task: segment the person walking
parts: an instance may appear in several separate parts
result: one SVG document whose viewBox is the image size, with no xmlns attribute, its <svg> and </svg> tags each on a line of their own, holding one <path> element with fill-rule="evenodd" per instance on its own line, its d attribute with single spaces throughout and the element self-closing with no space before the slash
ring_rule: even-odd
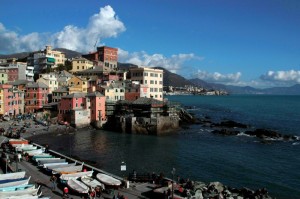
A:
<svg viewBox="0 0 300 199">
<path fill-rule="evenodd" d="M 57 177 L 54 175 L 53 174 L 50 178 L 51 186 L 51 190 L 54 191 L 56 190 Z"/>
</svg>

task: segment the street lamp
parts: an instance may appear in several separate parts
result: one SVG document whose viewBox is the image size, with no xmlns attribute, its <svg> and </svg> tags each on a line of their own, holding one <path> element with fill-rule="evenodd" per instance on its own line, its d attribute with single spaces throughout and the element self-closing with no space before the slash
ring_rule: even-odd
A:
<svg viewBox="0 0 300 199">
<path fill-rule="evenodd" d="M 174 167 L 171 172 L 172 174 L 172 199 L 174 198 L 174 177 L 176 169 Z"/>
</svg>

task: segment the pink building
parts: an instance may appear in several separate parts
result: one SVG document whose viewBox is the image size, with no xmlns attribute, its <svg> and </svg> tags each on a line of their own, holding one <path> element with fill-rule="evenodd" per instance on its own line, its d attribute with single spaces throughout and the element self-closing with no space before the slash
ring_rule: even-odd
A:
<svg viewBox="0 0 300 199">
<path fill-rule="evenodd" d="M 41 82 L 35 83 L 37 82 L 30 82 L 26 84 L 25 97 L 25 111 L 26 113 L 30 113 L 35 112 L 40 109 L 44 107 L 42 106 L 48 103 L 48 97 L 49 91 L 48 86 Z"/>
<path fill-rule="evenodd" d="M 13 85 L 7 84 L 0 84 L 0 89 L 4 90 L 3 91 L 3 107 L 4 109 L 3 114 L 5 115 L 16 116 L 16 115 L 24 113 L 23 104 L 22 105 L 23 99 L 22 99 L 23 97 L 22 92 L 17 89 L 13 88 Z"/>
<path fill-rule="evenodd" d="M 89 93 L 85 96 L 89 99 L 90 104 L 91 116 L 91 122 L 105 121 L 106 119 L 105 105 L 106 97 L 99 92 L 92 92 L 94 93 Z"/>
<path fill-rule="evenodd" d="M 62 97 L 58 105 L 58 122 L 67 122 L 73 126 L 78 127 L 88 126 L 92 123 L 96 125 L 97 127 L 101 127 L 106 121 L 105 102 L 106 98 L 101 93 L 97 92 L 93 92 L 88 94 L 82 93 L 75 93 Z"/>
</svg>

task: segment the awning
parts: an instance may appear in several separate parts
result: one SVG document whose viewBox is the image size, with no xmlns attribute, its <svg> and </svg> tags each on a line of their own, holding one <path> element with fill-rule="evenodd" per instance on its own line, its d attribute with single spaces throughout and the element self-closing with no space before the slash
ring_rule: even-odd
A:
<svg viewBox="0 0 300 199">
<path fill-rule="evenodd" d="M 53 58 L 47 58 L 47 62 L 55 63 L 55 59 Z"/>
</svg>

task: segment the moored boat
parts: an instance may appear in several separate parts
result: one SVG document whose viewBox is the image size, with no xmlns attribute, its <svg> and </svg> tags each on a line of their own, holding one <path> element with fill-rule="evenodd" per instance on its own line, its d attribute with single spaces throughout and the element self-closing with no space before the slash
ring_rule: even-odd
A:
<svg viewBox="0 0 300 199">
<path fill-rule="evenodd" d="M 46 159 L 40 160 L 38 162 L 38 166 L 43 166 L 44 164 L 53 163 L 62 163 L 66 162 L 66 159 L 62 159 L 58 158 L 59 159 L 55 158 L 50 158 Z"/>
<path fill-rule="evenodd" d="M 37 154 L 42 154 L 44 151 L 44 149 L 38 149 L 34 150 L 24 152 L 26 153 L 30 156 L 39 155 Z"/>
<path fill-rule="evenodd" d="M 73 166 L 77 165 L 75 164 L 77 163 L 73 163 L 69 164 L 68 162 L 63 162 L 61 163 L 48 163 L 43 165 L 44 168 L 50 171 L 52 171 L 54 169 L 63 168 Z"/>
<path fill-rule="evenodd" d="M 15 144 L 29 144 L 28 140 L 20 139 L 11 139 L 9 140 L 9 144 L 12 144 L 10 145 Z"/>
<path fill-rule="evenodd" d="M 30 188 L 32 188 L 36 185 L 32 184 L 28 184 L 24 185 L 20 185 L 7 187 L 0 188 L 0 192 L 7 191 L 11 191 L 22 190 Z"/>
<path fill-rule="evenodd" d="M 67 186 L 74 191 L 78 193 L 88 193 L 89 189 L 89 187 L 83 183 L 78 180 L 74 178 L 71 179 L 67 181 Z"/>
<path fill-rule="evenodd" d="M 72 166 L 60 168 L 56 168 L 52 170 L 52 173 L 55 174 L 67 174 L 76 173 L 82 170 L 83 166 L 84 165 L 81 165 L 77 166 Z"/>
<path fill-rule="evenodd" d="M 0 188 L 13 186 L 24 185 L 28 184 L 31 177 L 27 178 L 20 178 L 12 180 L 6 182 L 0 183 Z"/>
<path fill-rule="evenodd" d="M 83 183 L 90 187 L 94 188 L 97 187 L 102 187 L 100 188 L 105 189 L 104 185 L 96 179 L 93 178 L 89 176 L 82 176 L 80 179 Z"/>
<path fill-rule="evenodd" d="M 39 187 L 38 188 L 32 187 L 33 188 L 29 188 L 22 190 L 10 191 L 0 192 L 0 198 L 8 198 L 12 196 L 16 196 L 29 195 L 36 196 L 38 195 Z"/>
<path fill-rule="evenodd" d="M 91 177 L 93 173 L 93 171 L 88 171 L 84 172 L 80 172 L 69 174 L 62 174 L 60 177 L 61 182 L 64 183 L 69 180 L 71 179 L 78 178 L 79 178 L 83 176 L 87 176 Z"/>
<path fill-rule="evenodd" d="M 123 183 L 121 181 L 113 177 L 102 173 L 98 173 L 96 176 L 98 180 L 106 185 L 115 186 L 119 186 Z"/>
<path fill-rule="evenodd" d="M 4 174 L 0 174 L 0 181 L 4 180 L 13 179 L 24 178 L 25 176 L 25 171 L 21 171 L 21 172 L 10 173 Z"/>
</svg>

